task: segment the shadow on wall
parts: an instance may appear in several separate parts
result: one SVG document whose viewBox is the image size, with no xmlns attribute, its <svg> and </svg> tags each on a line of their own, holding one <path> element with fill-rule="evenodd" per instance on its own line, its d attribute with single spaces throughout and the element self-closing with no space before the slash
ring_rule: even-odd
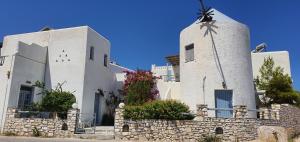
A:
<svg viewBox="0 0 300 142">
<path fill-rule="evenodd" d="M 48 47 L 47 50 L 46 60 L 45 71 L 44 79 L 45 83 L 45 86 L 50 87 L 47 89 L 51 89 L 52 87 L 51 77 L 50 68 L 49 61 L 50 60 L 49 57 Z"/>
<path fill-rule="evenodd" d="M 223 80 L 222 85 L 224 89 L 227 89 L 227 85 L 226 80 L 224 75 L 222 66 L 220 61 L 218 52 L 216 46 L 213 35 L 213 33 L 215 34 L 219 34 L 213 29 L 218 29 L 218 26 L 215 25 L 216 21 L 216 20 L 211 21 L 213 22 L 205 22 L 201 23 L 200 28 L 201 29 L 205 27 L 206 27 L 206 30 L 204 34 L 204 37 L 208 35 L 209 34 L 211 38 L 212 46 L 213 53 L 216 66 L 222 79 Z"/>
</svg>

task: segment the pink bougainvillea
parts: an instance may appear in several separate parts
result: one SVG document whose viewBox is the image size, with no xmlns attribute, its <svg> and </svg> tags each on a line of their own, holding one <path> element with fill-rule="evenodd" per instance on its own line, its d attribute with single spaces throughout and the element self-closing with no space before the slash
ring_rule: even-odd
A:
<svg viewBox="0 0 300 142">
<path fill-rule="evenodd" d="M 153 73 L 149 71 L 138 70 L 134 72 L 130 71 L 126 71 L 126 79 L 123 88 L 124 94 L 126 99 L 125 101 L 130 104 L 139 104 L 150 101 L 154 100 L 159 97 L 158 96 L 159 93 L 156 87 L 156 81 L 157 77 L 153 76 Z"/>
</svg>

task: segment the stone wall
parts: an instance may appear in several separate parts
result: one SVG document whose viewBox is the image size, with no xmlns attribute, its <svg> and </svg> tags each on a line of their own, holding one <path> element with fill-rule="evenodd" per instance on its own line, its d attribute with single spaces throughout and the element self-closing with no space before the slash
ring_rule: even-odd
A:
<svg viewBox="0 0 300 142">
<path fill-rule="evenodd" d="M 300 109 L 297 107 L 291 105 L 283 104 L 281 105 L 276 104 L 272 105 L 272 112 L 273 110 L 272 117 L 275 119 L 279 120 L 281 126 L 286 128 L 289 136 L 291 136 L 295 135 L 300 134 Z"/>
<path fill-rule="evenodd" d="M 140 120 L 136 121 L 130 120 L 124 120 L 123 115 L 124 108 L 120 108 L 116 110 L 115 125 L 115 136 L 117 140 L 127 140 L 150 141 L 195 141 L 203 139 L 205 136 L 214 135 L 220 138 L 224 141 L 249 141 L 257 139 L 258 135 L 258 128 L 262 126 L 281 126 L 292 130 L 293 133 L 298 131 L 300 125 L 299 120 L 298 114 L 300 110 L 291 106 L 279 105 L 280 109 L 275 110 L 275 106 L 273 106 L 274 109 L 269 110 L 271 116 L 278 119 L 261 119 L 245 118 L 247 112 L 245 106 L 234 106 L 234 118 L 215 118 L 207 117 L 207 105 L 198 105 L 197 117 L 193 120 L 177 120 L 173 121 L 167 120 Z M 223 130 L 222 134 L 217 134 L 217 130 Z M 291 112 L 294 115 L 290 115 Z M 297 118 L 297 124 L 296 122 L 295 122 Z"/>
<path fill-rule="evenodd" d="M 77 121 L 77 113 L 80 111 L 76 109 L 72 109 L 68 111 L 67 118 L 66 120 L 62 120 L 57 118 L 55 119 L 30 118 L 16 118 L 16 114 L 18 113 L 18 110 L 14 108 L 8 108 L 3 133 L 13 133 L 19 136 L 33 136 L 33 129 L 37 129 L 39 133 L 43 136 L 48 137 L 70 137 L 74 135 L 76 123 Z M 67 126 L 66 130 L 62 130 L 63 126 Z"/>
</svg>

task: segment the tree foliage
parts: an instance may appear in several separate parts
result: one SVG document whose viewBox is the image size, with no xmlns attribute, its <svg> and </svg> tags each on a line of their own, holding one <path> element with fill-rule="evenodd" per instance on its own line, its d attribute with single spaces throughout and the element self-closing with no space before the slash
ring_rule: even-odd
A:
<svg viewBox="0 0 300 142">
<path fill-rule="evenodd" d="M 125 83 L 123 87 L 123 92 L 125 96 L 125 103 L 129 104 L 130 105 L 140 105 L 146 102 L 150 101 L 155 100 L 158 94 L 158 91 L 156 87 L 156 77 L 149 71 L 145 71 L 139 70 L 135 72 L 126 72 L 126 78 Z"/>
<path fill-rule="evenodd" d="M 263 90 L 266 92 L 265 93 L 262 99 L 259 99 L 263 102 L 261 102 L 262 106 L 268 106 L 271 104 L 276 103 L 281 104 L 285 103 L 292 104 L 299 104 L 299 101 L 300 97 L 299 93 L 294 90 L 292 84 L 292 80 L 291 78 L 288 74 L 284 74 L 284 72 L 283 68 L 279 67 L 275 67 L 274 62 L 274 60 L 270 57 L 267 58 L 266 57 L 262 66 L 259 71 L 261 75 L 256 77 L 255 81 L 256 85 L 259 90 Z"/>
<path fill-rule="evenodd" d="M 55 89 L 51 89 L 49 90 L 45 89 L 44 84 L 39 82 L 36 82 L 36 86 L 43 89 L 42 93 L 41 91 L 42 98 L 41 102 L 40 102 L 34 105 L 36 106 L 38 111 L 57 112 L 66 112 L 70 109 L 72 108 L 72 103 L 73 105 L 76 101 L 76 99 L 75 97 L 71 92 L 63 91 L 62 86 L 63 84 L 58 83 L 57 87 Z"/>
</svg>

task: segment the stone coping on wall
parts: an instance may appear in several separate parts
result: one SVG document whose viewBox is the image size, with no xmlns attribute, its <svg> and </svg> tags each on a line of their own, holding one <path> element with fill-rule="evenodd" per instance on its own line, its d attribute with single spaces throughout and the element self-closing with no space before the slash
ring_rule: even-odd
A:
<svg viewBox="0 0 300 142">
<path fill-rule="evenodd" d="M 5 123 L 3 131 L 4 135 L 6 133 L 12 133 L 19 136 L 33 136 L 35 135 L 34 131 L 38 132 L 41 136 L 48 137 L 71 137 L 74 135 L 76 123 L 77 121 L 77 113 L 80 111 L 77 109 L 73 109 L 69 110 L 67 115 L 67 119 L 64 120 L 56 118 L 56 119 L 31 118 L 16 118 L 16 113 L 17 115 L 18 111 L 16 108 L 8 108 L 6 115 Z"/>
<path fill-rule="evenodd" d="M 247 111 L 246 106 L 234 106 L 234 118 L 223 118 L 207 117 L 207 105 L 198 105 L 197 117 L 193 120 L 124 120 L 124 106 L 116 110 L 115 123 L 115 136 L 117 140 L 127 140 L 150 141 L 197 141 L 209 135 L 215 135 L 225 141 L 249 141 L 257 139 L 258 135 L 258 128 L 262 126 L 278 126 L 286 128 L 291 136 L 300 132 L 300 109 L 290 105 L 282 105 L 274 104 L 271 109 L 260 109 L 261 117 L 259 118 L 245 118 Z"/>
</svg>

